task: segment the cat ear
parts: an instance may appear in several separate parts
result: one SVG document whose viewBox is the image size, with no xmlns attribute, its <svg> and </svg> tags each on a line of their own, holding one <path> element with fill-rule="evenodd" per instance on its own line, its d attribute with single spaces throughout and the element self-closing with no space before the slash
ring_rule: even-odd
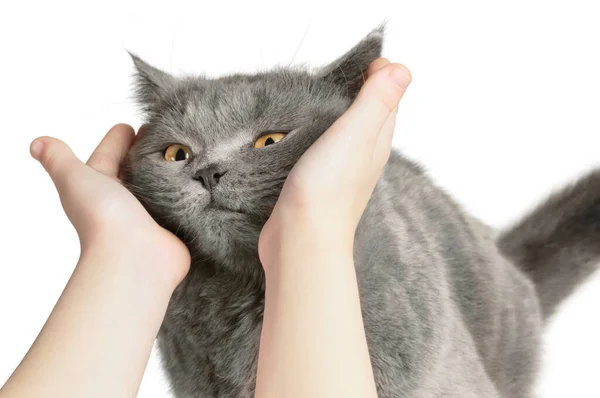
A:
<svg viewBox="0 0 600 398">
<path fill-rule="evenodd" d="M 381 56 L 385 26 L 383 25 L 375 29 L 348 52 L 333 62 L 322 69 L 318 74 L 319 77 L 336 84 L 350 97 L 354 100 L 365 80 L 365 73 L 370 63 Z"/>
<path fill-rule="evenodd" d="M 135 90 L 138 102 L 146 112 L 151 112 L 159 102 L 167 94 L 173 91 L 176 85 L 176 79 L 169 74 L 148 64 L 136 55 L 128 51 L 134 63 L 136 70 L 134 81 Z"/>
</svg>

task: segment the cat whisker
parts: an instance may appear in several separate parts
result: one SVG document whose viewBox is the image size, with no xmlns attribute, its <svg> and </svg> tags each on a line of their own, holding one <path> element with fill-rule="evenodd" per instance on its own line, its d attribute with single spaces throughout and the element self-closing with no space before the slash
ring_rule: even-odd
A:
<svg viewBox="0 0 600 398">
<path fill-rule="evenodd" d="M 311 24 L 312 20 L 312 15 L 311 18 L 310 18 L 307 26 L 304 32 L 300 42 L 295 51 L 291 60 L 288 65 L 288 68 L 292 64 L 297 54 L 303 43 Z"/>
</svg>

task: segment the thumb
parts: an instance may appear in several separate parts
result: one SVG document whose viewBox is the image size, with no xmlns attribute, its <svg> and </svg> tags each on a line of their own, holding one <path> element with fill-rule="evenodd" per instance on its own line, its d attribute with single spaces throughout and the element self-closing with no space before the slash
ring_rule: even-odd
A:
<svg viewBox="0 0 600 398">
<path fill-rule="evenodd" d="M 390 125 L 389 119 L 395 117 L 395 111 L 411 80 L 411 75 L 408 69 L 400 64 L 389 64 L 382 67 L 371 75 L 364 84 L 351 106 L 332 126 L 329 130 L 338 137 L 343 130 L 343 136 L 355 143 L 358 147 L 357 154 L 372 154 L 382 129 L 386 124 Z"/>
<path fill-rule="evenodd" d="M 83 164 L 74 154 L 67 144 L 57 139 L 49 137 L 41 137 L 34 140 L 30 146 L 30 150 L 32 157 L 39 161 L 48 173 L 56 186 L 60 194 L 67 184 L 69 174 L 80 168 Z"/>
</svg>

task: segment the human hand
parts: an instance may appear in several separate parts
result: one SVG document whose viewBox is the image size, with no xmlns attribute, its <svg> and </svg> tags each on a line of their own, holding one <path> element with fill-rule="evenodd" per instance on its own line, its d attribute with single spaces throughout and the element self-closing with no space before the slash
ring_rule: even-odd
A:
<svg viewBox="0 0 600 398">
<path fill-rule="evenodd" d="M 265 270 L 277 255 L 285 231 L 303 229 L 298 235 L 306 239 L 324 239 L 325 245 L 340 244 L 351 251 L 355 231 L 361 216 L 390 155 L 398 103 L 412 79 L 410 73 L 403 65 L 389 63 L 385 58 L 379 58 L 372 63 L 367 72 L 368 78 L 353 104 L 302 156 L 289 174 L 271 216 L 263 228 L 259 242 L 259 254 Z"/>
<path fill-rule="evenodd" d="M 101 253 L 101 255 L 132 259 L 141 266 L 140 275 L 148 275 L 161 283 L 165 282 L 173 289 L 186 276 L 190 263 L 190 257 L 188 249 L 175 235 L 159 226 L 151 217 L 140 203 L 121 183 L 118 177 L 120 166 L 135 138 L 135 133 L 131 126 L 120 124 L 110 130 L 85 164 L 79 160 L 64 142 L 48 137 L 41 137 L 33 141 L 30 148 L 32 156 L 42 164 L 54 182 L 66 215 L 74 226 L 79 236 L 83 255 L 87 252 Z"/>
</svg>

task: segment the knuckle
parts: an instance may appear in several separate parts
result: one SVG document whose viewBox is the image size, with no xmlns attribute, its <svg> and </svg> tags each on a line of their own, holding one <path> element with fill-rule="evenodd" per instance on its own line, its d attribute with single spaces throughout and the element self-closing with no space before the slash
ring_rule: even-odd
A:
<svg viewBox="0 0 600 398">
<path fill-rule="evenodd" d="M 397 106 L 400 99 L 402 95 L 401 89 L 395 85 L 385 84 L 379 91 L 379 99 L 380 103 L 384 106 L 387 112 L 392 113 Z"/>
</svg>

